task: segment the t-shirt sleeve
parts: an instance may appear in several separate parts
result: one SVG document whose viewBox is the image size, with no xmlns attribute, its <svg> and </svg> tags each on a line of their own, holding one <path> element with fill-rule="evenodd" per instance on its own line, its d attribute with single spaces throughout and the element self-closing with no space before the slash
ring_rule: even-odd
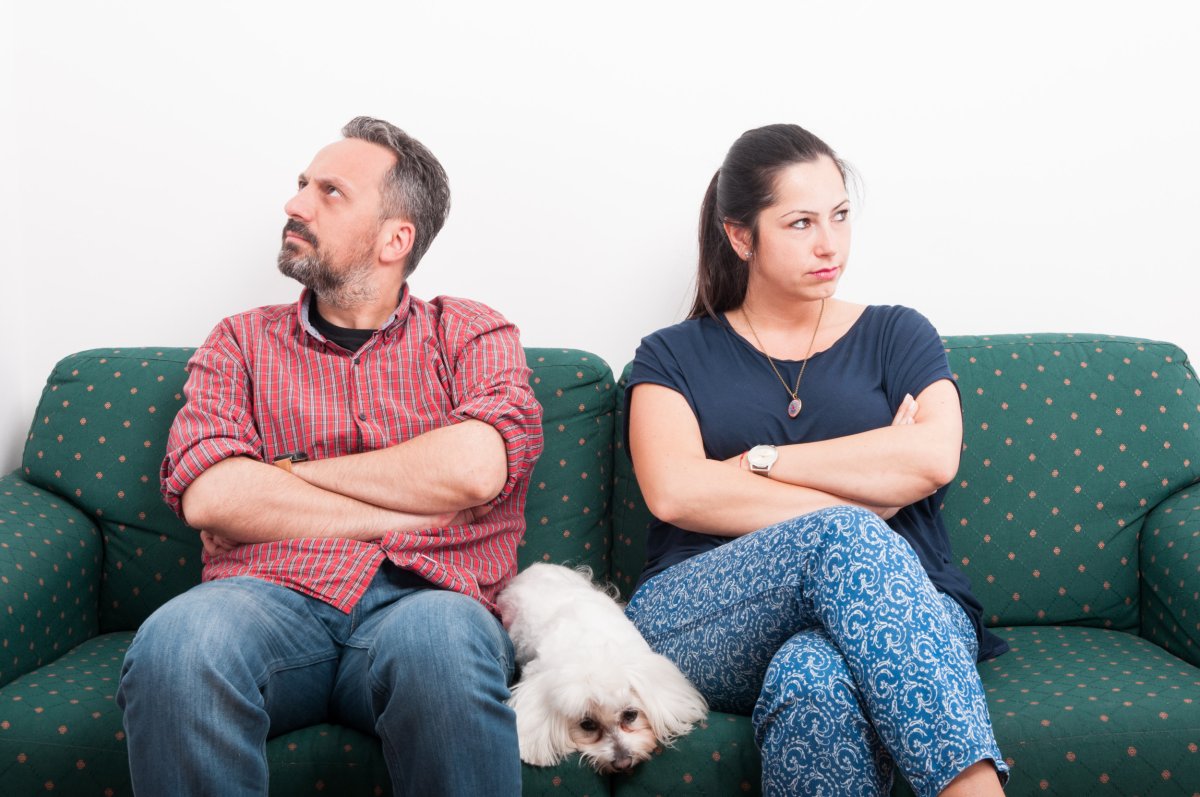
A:
<svg viewBox="0 0 1200 797">
<path fill-rule="evenodd" d="M 898 408 L 906 393 L 916 397 L 923 390 L 941 379 L 954 380 L 949 367 L 944 346 L 938 333 L 928 319 L 915 310 L 897 306 L 885 326 L 881 345 L 884 373 L 884 388 L 890 406 Z"/>
<path fill-rule="evenodd" d="M 643 338 L 636 352 L 624 392 L 624 440 L 629 440 L 630 406 L 633 389 L 636 385 L 647 383 L 660 385 L 679 392 L 692 405 L 692 401 L 683 369 L 661 331 Z M 627 455 L 631 456 L 629 444 L 625 448 Z"/>
<path fill-rule="evenodd" d="M 643 338 L 636 352 L 634 360 L 626 387 L 626 398 L 630 394 L 631 388 L 637 384 L 648 383 L 658 384 L 686 394 L 686 381 L 681 366 L 661 332 Z"/>
</svg>

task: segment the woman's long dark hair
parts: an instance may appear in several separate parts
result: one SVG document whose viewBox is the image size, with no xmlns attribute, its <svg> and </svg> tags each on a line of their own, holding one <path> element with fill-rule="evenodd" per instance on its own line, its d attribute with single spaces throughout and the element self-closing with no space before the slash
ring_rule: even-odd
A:
<svg viewBox="0 0 1200 797">
<path fill-rule="evenodd" d="M 727 222 L 750 228 L 753 243 L 757 244 L 757 224 L 759 213 L 775 201 L 775 183 L 779 172 L 793 164 L 813 161 L 823 156 L 835 161 L 845 181 L 847 168 L 827 144 L 803 128 L 790 124 L 774 124 L 747 131 L 731 146 L 722 165 L 711 180 L 702 205 L 699 229 L 699 261 L 695 297 L 688 319 L 712 316 L 737 308 L 744 300 L 748 282 L 748 266 L 738 257 L 726 235 L 723 224 Z"/>
</svg>

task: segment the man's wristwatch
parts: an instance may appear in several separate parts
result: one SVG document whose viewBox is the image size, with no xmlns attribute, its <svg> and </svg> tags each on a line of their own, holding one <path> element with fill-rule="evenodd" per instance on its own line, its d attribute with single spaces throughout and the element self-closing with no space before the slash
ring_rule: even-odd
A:
<svg viewBox="0 0 1200 797">
<path fill-rule="evenodd" d="M 308 455 L 302 451 L 297 452 L 292 452 L 284 454 L 274 459 L 272 464 L 290 473 L 292 472 L 292 464 L 298 462 L 303 462 L 308 460 Z"/>
<path fill-rule="evenodd" d="M 778 452 L 775 446 L 762 444 L 752 447 L 747 454 L 747 459 L 751 472 L 768 477 L 771 470 L 778 458 Z"/>
</svg>

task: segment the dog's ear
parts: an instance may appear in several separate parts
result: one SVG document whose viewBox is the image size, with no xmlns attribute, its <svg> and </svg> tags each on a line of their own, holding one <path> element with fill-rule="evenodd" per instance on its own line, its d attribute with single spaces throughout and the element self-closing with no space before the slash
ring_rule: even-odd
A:
<svg viewBox="0 0 1200 797">
<path fill-rule="evenodd" d="M 575 749 L 570 738 L 567 719 L 556 710 L 552 701 L 554 685 L 547 673 L 533 668 L 532 672 L 527 669 L 513 689 L 508 705 L 515 710 L 521 760 L 535 766 L 553 766 Z"/>
<path fill-rule="evenodd" d="M 694 724 L 704 719 L 707 714 L 707 705 L 703 697 L 680 671 L 673 662 L 659 654 L 647 651 L 630 670 L 629 676 L 632 687 L 640 699 L 648 721 L 657 739 L 667 746 L 675 738 L 689 732 Z"/>
</svg>

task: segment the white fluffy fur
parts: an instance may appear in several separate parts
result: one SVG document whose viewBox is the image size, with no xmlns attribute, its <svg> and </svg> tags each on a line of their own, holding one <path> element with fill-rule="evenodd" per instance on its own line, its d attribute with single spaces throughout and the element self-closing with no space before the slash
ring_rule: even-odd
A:
<svg viewBox="0 0 1200 797">
<path fill-rule="evenodd" d="M 652 651 L 613 597 L 592 583 L 590 570 L 537 563 L 518 574 L 497 599 L 502 619 L 512 638 L 522 673 L 508 704 L 516 711 L 521 759 L 529 764 L 549 767 L 576 749 L 600 772 L 625 771 L 651 755 L 658 743 L 668 744 L 706 716 L 706 702 L 670 660 Z"/>
</svg>

